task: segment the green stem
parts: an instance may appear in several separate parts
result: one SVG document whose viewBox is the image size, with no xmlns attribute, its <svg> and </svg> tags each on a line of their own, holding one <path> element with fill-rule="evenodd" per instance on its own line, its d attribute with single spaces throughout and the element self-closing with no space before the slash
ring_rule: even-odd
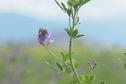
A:
<svg viewBox="0 0 126 84">
<path fill-rule="evenodd" d="M 43 47 L 53 56 L 58 60 L 56 61 L 59 61 L 64 62 L 59 58 L 58 58 L 56 54 L 55 54 L 45 46 Z"/>
<path fill-rule="evenodd" d="M 71 29 L 71 19 L 69 15 L 69 26 Z"/>
<path fill-rule="evenodd" d="M 72 61 L 72 54 L 71 56 L 72 52 L 71 53 L 72 45 L 72 38 L 70 36 L 69 47 L 69 57 L 72 69 L 74 73 L 74 75 L 75 75 L 77 79 L 79 84 L 83 84 L 82 83 L 78 74 L 74 65 Z"/>
<path fill-rule="evenodd" d="M 69 38 L 69 60 L 70 60 L 70 64 L 71 64 L 72 70 L 79 84 L 82 84 L 82 83 L 80 79 L 79 75 L 74 65 L 72 60 L 72 39 L 74 38 L 70 35 L 70 38 Z M 70 34 L 72 33 L 73 30 L 75 25 L 75 16 L 76 16 L 76 13 L 73 14 L 72 19 L 73 20 L 72 29 L 70 24 Z M 69 20 L 70 21 L 70 20 Z M 69 22 L 70 23 L 70 22 Z"/>
<path fill-rule="evenodd" d="M 73 21 L 72 27 L 74 30 L 75 25 L 75 21 L 76 17 L 75 19 L 76 13 L 77 12 L 75 12 L 72 17 Z"/>
</svg>

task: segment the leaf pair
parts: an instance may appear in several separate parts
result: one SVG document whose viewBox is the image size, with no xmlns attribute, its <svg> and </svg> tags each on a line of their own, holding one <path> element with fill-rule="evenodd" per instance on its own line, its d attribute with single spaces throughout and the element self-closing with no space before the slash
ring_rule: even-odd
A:
<svg viewBox="0 0 126 84">
<path fill-rule="evenodd" d="M 62 57 L 62 61 L 64 62 L 60 63 L 62 62 L 56 62 L 57 67 L 62 71 L 71 72 L 71 67 L 68 63 L 69 54 L 67 52 L 66 54 L 62 52 L 61 53 Z"/>
<path fill-rule="evenodd" d="M 69 74 L 71 71 L 71 66 L 67 65 L 67 63 L 64 63 L 56 62 L 57 67 L 61 70 L 60 71 L 64 72 L 68 72 Z"/>
<path fill-rule="evenodd" d="M 73 30 L 69 31 L 71 30 L 66 28 L 65 30 L 69 36 L 70 37 L 74 38 L 78 38 L 83 36 L 85 35 L 78 35 L 78 29 Z"/>
<path fill-rule="evenodd" d="M 72 37 L 74 38 L 78 38 L 84 36 L 82 33 L 82 35 L 78 35 L 78 29 L 75 29 L 72 33 Z"/>
</svg>

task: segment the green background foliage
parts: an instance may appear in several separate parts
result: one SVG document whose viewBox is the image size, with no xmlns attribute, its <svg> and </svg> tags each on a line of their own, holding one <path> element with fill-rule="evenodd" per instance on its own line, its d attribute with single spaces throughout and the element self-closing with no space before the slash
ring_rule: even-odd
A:
<svg viewBox="0 0 126 84">
<path fill-rule="evenodd" d="M 54 67 L 58 69 L 56 65 L 55 64 L 55 60 L 43 47 L 38 44 L 14 44 L 10 43 L 12 44 L 1 45 L 0 50 L 0 84 L 69 84 L 71 77 L 66 73 L 58 73 L 46 65 L 45 60 L 46 58 L 53 66 Z M 78 72 L 84 75 L 91 75 L 95 74 L 96 78 L 97 79 L 90 84 L 97 84 L 101 82 L 101 80 L 108 82 L 106 83 L 109 84 L 125 84 L 126 80 L 126 73 L 123 63 L 126 63 L 126 58 L 123 51 L 126 50 L 116 46 L 114 46 L 110 48 L 105 48 L 104 46 L 100 47 L 93 47 L 85 45 L 84 45 L 78 42 L 73 43 L 75 44 L 72 50 L 77 52 L 75 53 L 73 53 L 74 62 L 76 66 L 80 65 Z M 69 51 L 64 48 L 65 47 L 52 45 L 52 46 L 48 47 L 52 50 L 56 52 L 54 53 L 57 54 L 61 59 L 62 57 L 60 51 L 68 52 Z M 95 58 L 97 61 L 97 66 L 95 70 L 91 73 L 91 70 L 88 64 L 88 61 L 90 61 Z M 15 59 L 14 57 L 14 53 L 17 53 Z"/>
</svg>

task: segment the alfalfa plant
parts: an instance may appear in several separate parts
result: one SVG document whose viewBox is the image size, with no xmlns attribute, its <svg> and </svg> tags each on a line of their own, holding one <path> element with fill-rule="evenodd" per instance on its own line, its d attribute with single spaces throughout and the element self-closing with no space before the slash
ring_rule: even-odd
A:
<svg viewBox="0 0 126 84">
<path fill-rule="evenodd" d="M 65 53 L 61 52 L 62 58 L 63 59 L 58 58 L 58 56 L 56 56 L 53 52 L 49 50 L 47 46 L 54 41 L 51 39 L 51 35 L 48 31 L 47 29 L 41 28 L 39 30 L 38 40 L 40 44 L 44 46 L 49 52 L 51 54 L 55 57 L 57 61 L 56 62 L 57 67 L 59 68 L 61 72 L 72 72 L 73 74 L 72 78 L 74 79 L 70 81 L 70 84 L 92 84 L 90 83 L 96 79 L 95 75 L 83 75 L 78 73 L 73 62 L 72 55 L 72 46 L 73 40 L 84 36 L 83 34 L 79 34 L 77 26 L 78 25 L 80 24 L 80 19 L 78 15 L 80 8 L 84 5 L 90 1 L 91 0 L 67 0 L 67 3 L 66 4 L 62 2 L 59 2 L 55 0 L 56 4 L 59 6 L 62 11 L 68 15 L 69 21 L 68 19 L 69 24 L 68 28 L 66 28 L 64 29 L 68 35 L 69 38 L 68 53 Z M 96 60 L 92 60 L 94 61 L 88 63 L 90 66 L 93 71 L 96 67 Z M 56 69 L 48 62 L 46 62 L 50 68 L 51 67 L 53 70 L 57 71 L 57 69 Z M 101 82 L 100 84 L 105 84 L 105 82 Z"/>
</svg>

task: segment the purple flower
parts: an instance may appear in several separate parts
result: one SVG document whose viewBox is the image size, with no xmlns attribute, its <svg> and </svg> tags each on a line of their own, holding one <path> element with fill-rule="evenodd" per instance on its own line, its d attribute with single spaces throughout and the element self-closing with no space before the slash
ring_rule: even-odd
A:
<svg viewBox="0 0 126 84">
<path fill-rule="evenodd" d="M 51 39 L 51 34 L 46 30 L 48 29 L 40 28 L 38 34 L 39 32 L 38 37 L 38 42 L 43 45 L 46 45 L 44 44 L 48 45 L 54 41 Z"/>
<path fill-rule="evenodd" d="M 92 62 L 88 62 L 88 63 L 92 69 L 95 69 L 97 64 L 95 58 Z"/>
<path fill-rule="evenodd" d="M 12 55 L 10 57 L 10 61 L 15 62 L 20 53 L 20 49 L 19 48 L 15 48 L 12 52 Z"/>
</svg>

